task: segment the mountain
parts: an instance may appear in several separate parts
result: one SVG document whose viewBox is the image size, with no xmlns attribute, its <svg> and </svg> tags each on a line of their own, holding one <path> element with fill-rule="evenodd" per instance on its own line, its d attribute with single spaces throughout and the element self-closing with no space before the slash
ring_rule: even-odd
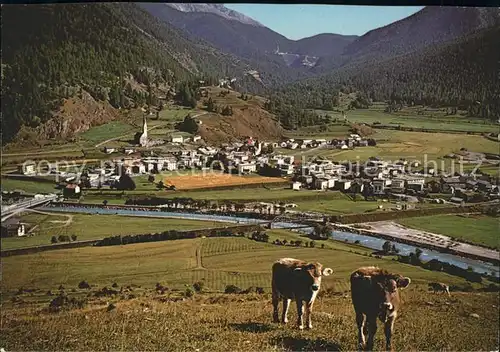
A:
<svg viewBox="0 0 500 352">
<path fill-rule="evenodd" d="M 366 63 L 353 63 L 342 68 L 321 76 L 293 83 L 275 95 L 272 100 L 274 105 L 292 106 L 296 108 L 323 109 L 326 105 L 331 109 L 338 104 L 337 98 L 340 90 L 345 93 L 356 92 L 360 98 L 358 107 L 367 107 L 371 101 L 388 101 L 392 104 L 401 104 L 435 106 L 450 106 L 469 111 L 469 115 L 495 120 L 500 116 L 500 89 L 498 83 L 498 72 L 500 72 L 500 52 L 498 48 L 498 38 L 500 38 L 500 24 L 457 39 L 451 42 L 432 45 L 420 50 L 392 58 Z M 271 111 L 280 111 L 279 107 Z"/>
<path fill-rule="evenodd" d="M 164 4 L 171 7 L 175 9 L 182 12 L 193 12 L 212 13 L 229 20 L 234 20 L 242 23 L 256 26 L 263 27 L 263 25 L 249 17 L 242 14 L 236 11 L 227 8 L 222 4 L 207 4 L 185 3 L 168 3 Z"/>
<path fill-rule="evenodd" d="M 185 37 L 181 31 L 157 19 L 132 3 L 104 4 L 61 4 L 29 6 L 25 5 L 14 6 L 6 5 L 2 6 L 2 133 L 2 144 L 11 140 L 21 128 L 45 130 L 42 125 L 51 120 L 67 100 L 77 95 L 81 98 L 88 92 L 93 99 L 79 99 L 93 106 L 89 111 L 94 111 L 101 103 L 104 107 L 117 108 L 157 101 L 153 90 L 162 87 L 165 93 L 179 81 L 195 79 L 202 76 L 219 78 L 228 75 L 239 78 L 250 85 L 262 85 L 256 81 L 248 79 L 245 74 L 251 67 L 245 60 L 219 51 L 200 39 Z M 150 87 L 147 91 L 125 89 L 130 77 L 138 83 Z M 56 126 L 70 126 L 80 117 L 71 115 L 67 121 L 62 121 Z M 107 119 L 100 116 L 97 123 L 104 123 Z M 69 130 L 79 130 L 83 126 L 78 125 Z M 19 23 L 29 23 L 31 26 L 19 26 Z M 91 126 L 93 122 L 86 122 L 85 127 Z"/>
<path fill-rule="evenodd" d="M 355 35 L 344 35 L 324 33 L 298 40 L 290 44 L 292 52 L 305 55 L 311 55 L 319 57 L 324 56 L 334 56 L 342 54 L 346 47 L 359 37 Z"/>
<path fill-rule="evenodd" d="M 316 72 L 325 72 L 340 67 L 345 64 L 355 62 L 366 62 L 390 58 L 422 49 L 430 45 L 445 43 L 483 29 L 495 26 L 500 24 L 500 8 L 448 7 L 435 7 L 425 7 L 420 11 L 408 17 L 380 28 L 368 32 L 347 45 L 341 55 L 328 58 L 318 62 Z"/>
<path fill-rule="evenodd" d="M 246 16 L 221 6 L 202 4 L 179 5 L 156 3 L 140 3 L 139 5 L 158 18 L 175 26 L 196 37 L 204 39 L 222 51 L 234 54 L 247 59 L 251 59 L 254 64 L 283 77 L 283 81 L 289 81 L 297 78 L 297 69 L 311 67 L 307 62 L 297 65 L 297 57 L 301 56 L 300 63 L 306 56 L 335 55 L 342 51 L 345 46 L 354 40 L 357 36 L 346 36 L 331 34 L 324 34 L 295 41 L 291 40 L 280 34 L 260 24 L 250 23 Z M 297 56 L 290 59 L 281 57 L 274 53 L 280 52 Z M 229 11 L 233 15 L 230 17 L 226 16 Z M 294 69 L 287 69 L 288 66 L 294 66 Z M 306 72 L 301 74 L 306 77 Z"/>
</svg>

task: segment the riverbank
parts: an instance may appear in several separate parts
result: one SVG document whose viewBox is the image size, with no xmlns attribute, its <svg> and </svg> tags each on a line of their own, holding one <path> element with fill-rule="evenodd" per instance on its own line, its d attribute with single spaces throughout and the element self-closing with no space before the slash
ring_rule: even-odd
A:
<svg viewBox="0 0 500 352">
<path fill-rule="evenodd" d="M 456 241 L 446 236 L 409 228 L 391 221 L 383 221 L 379 222 L 371 222 L 354 225 L 331 224 L 337 230 L 366 235 L 406 244 L 438 251 L 476 260 L 486 261 L 497 266 L 500 265 L 500 252 L 495 250 L 479 246 Z"/>
</svg>

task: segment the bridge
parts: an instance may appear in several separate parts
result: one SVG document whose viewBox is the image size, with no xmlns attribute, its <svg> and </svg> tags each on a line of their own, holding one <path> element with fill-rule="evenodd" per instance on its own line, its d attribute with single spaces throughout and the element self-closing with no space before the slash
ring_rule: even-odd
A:
<svg viewBox="0 0 500 352">
<path fill-rule="evenodd" d="M 269 229 L 275 228 L 286 229 L 293 229 L 308 228 L 313 226 L 316 224 L 324 223 L 325 219 L 321 215 L 317 214 L 297 213 L 286 213 L 276 217 L 272 219 L 272 221 L 266 223 Z"/>
<path fill-rule="evenodd" d="M 25 209 L 34 207 L 51 202 L 57 199 L 60 196 L 52 194 L 53 195 L 47 195 L 43 197 L 35 198 L 24 201 L 14 204 L 7 206 L 2 206 L 1 210 L 2 216 L 1 220 L 2 222 L 15 215 L 25 210 Z"/>
</svg>

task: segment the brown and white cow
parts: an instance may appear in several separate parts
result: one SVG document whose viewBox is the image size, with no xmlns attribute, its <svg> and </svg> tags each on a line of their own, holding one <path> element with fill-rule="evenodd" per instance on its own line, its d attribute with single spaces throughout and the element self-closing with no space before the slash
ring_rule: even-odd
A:
<svg viewBox="0 0 500 352">
<path fill-rule="evenodd" d="M 433 282 L 428 284 L 429 288 L 432 289 L 435 293 L 440 292 L 447 293 L 449 297 L 450 296 L 451 296 L 449 289 L 449 286 L 446 284 L 438 282 Z"/>
<path fill-rule="evenodd" d="M 301 260 L 290 258 L 281 258 L 274 263 L 272 267 L 272 287 L 273 319 L 275 323 L 279 322 L 279 318 L 278 305 L 281 298 L 283 302 L 283 308 L 281 322 L 286 324 L 288 321 L 287 315 L 290 302 L 293 298 L 296 302 L 298 314 L 298 329 L 303 329 L 303 303 L 305 300 L 306 306 L 306 319 L 308 329 L 312 328 L 311 318 L 312 308 L 316 297 L 320 288 L 322 276 L 327 276 L 334 272 L 329 268 L 323 268 L 322 264 L 318 263 L 309 263 Z"/>
<path fill-rule="evenodd" d="M 411 282 L 410 278 L 395 274 L 390 273 L 377 267 L 362 267 L 352 273 L 350 277 L 352 301 L 356 315 L 356 319 L 359 337 L 358 342 L 360 350 L 366 349 L 368 351 L 373 349 L 375 335 L 377 330 L 377 317 L 384 323 L 384 329 L 386 340 L 386 350 L 392 350 L 391 341 L 394 325 L 400 303 L 400 299 L 398 289 L 405 289 Z M 365 334 L 369 334 L 367 340 L 365 340 Z"/>
</svg>

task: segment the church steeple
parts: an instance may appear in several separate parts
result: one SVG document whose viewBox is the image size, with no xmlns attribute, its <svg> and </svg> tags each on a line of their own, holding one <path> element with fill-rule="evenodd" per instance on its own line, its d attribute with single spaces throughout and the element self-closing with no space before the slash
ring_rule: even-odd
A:
<svg viewBox="0 0 500 352">
<path fill-rule="evenodd" d="M 147 138 L 147 124 L 146 115 L 144 115 L 143 118 L 143 137 Z"/>
</svg>

